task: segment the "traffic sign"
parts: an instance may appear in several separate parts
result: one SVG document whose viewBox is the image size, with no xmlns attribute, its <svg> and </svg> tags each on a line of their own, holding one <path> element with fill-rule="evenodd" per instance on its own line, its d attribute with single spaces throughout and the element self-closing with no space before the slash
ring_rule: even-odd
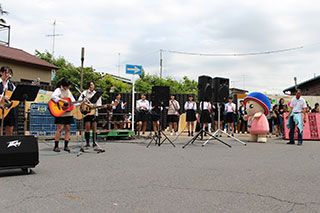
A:
<svg viewBox="0 0 320 213">
<path fill-rule="evenodd" d="M 127 63 L 126 68 L 126 74 L 134 74 L 141 75 L 142 73 L 142 66 L 138 65 L 128 65 Z"/>
</svg>

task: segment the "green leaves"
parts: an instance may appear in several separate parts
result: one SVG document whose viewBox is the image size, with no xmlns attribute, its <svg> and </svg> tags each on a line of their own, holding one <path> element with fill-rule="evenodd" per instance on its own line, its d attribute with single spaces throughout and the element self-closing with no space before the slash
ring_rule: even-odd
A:
<svg viewBox="0 0 320 213">
<path fill-rule="evenodd" d="M 176 80 L 169 77 L 163 78 L 158 77 L 160 76 L 154 75 L 146 74 L 143 72 L 139 79 L 136 80 L 135 87 L 137 92 L 146 93 L 151 93 L 152 91 L 152 86 L 169 86 L 170 88 L 170 92 L 172 93 L 179 94 L 196 94 L 197 92 L 197 82 L 193 80 L 191 80 L 186 76 L 183 77 L 183 80 L 179 81 Z"/>
</svg>

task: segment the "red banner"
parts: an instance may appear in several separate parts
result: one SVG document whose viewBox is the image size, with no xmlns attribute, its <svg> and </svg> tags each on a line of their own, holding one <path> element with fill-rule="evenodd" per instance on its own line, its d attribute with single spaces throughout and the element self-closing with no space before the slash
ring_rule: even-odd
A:
<svg viewBox="0 0 320 213">
<path fill-rule="evenodd" d="M 303 139 L 306 140 L 320 140 L 319 129 L 320 131 L 320 113 L 307 113 L 306 116 L 307 116 L 306 123 L 304 123 L 303 135 Z M 289 139 L 289 133 L 290 129 L 287 128 L 288 119 L 286 119 L 286 117 L 288 114 L 289 113 L 285 113 L 284 116 L 285 120 L 284 121 L 285 139 Z M 298 130 L 296 126 L 295 133 L 295 139 L 297 139 L 298 135 Z M 304 119 L 304 115 L 302 112 L 302 116 Z"/>
</svg>

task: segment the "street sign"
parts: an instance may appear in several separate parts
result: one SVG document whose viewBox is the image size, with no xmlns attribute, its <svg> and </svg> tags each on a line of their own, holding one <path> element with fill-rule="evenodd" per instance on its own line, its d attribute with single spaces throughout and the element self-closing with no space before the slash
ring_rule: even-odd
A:
<svg viewBox="0 0 320 213">
<path fill-rule="evenodd" d="M 132 74 L 141 75 L 142 73 L 142 66 L 138 65 L 128 65 L 127 63 L 126 68 L 126 74 Z"/>
</svg>

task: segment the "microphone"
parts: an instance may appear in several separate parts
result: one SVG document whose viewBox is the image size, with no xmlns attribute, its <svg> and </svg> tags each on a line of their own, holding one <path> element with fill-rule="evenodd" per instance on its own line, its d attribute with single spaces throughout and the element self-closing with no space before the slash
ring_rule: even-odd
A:
<svg viewBox="0 0 320 213">
<path fill-rule="evenodd" d="M 10 80 L 12 77 L 10 74 L 7 79 L 8 80 Z"/>
<path fill-rule="evenodd" d="M 74 87 L 78 87 L 78 85 L 76 83 L 72 82 L 71 83 Z"/>
</svg>

